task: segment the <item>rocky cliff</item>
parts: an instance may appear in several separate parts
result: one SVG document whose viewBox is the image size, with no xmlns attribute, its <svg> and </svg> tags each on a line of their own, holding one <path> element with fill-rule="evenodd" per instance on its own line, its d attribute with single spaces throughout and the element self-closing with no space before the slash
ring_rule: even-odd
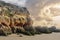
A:
<svg viewBox="0 0 60 40">
<path fill-rule="evenodd" d="M 18 31 L 15 30 L 15 29 L 19 29 L 18 32 L 20 29 L 22 30 L 26 30 L 24 29 L 27 25 L 27 27 L 32 26 L 32 22 L 33 23 L 30 17 L 30 14 L 26 7 L 21 7 L 8 3 L 3 2 L 5 1 L 0 1 L 0 26 L 2 29 L 3 30 L 7 32 L 7 30 L 10 30 L 11 29 L 13 33 Z M 23 27 L 24 27 L 24 28 L 23 29 Z M 20 30 L 20 32 L 21 32 L 21 31 Z"/>
</svg>

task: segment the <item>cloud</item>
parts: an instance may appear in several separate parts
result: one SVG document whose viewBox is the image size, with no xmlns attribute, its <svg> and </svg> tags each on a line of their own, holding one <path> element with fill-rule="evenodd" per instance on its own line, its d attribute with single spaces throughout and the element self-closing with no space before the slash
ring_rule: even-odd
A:
<svg viewBox="0 0 60 40">
<path fill-rule="evenodd" d="M 34 17 L 35 20 L 34 20 L 34 23 L 35 25 L 40 25 L 41 22 L 43 24 L 46 23 L 48 25 L 49 24 L 50 25 L 51 24 L 52 25 L 51 21 L 52 22 L 52 16 L 54 15 L 51 13 L 51 14 L 47 13 L 44 12 L 43 14 L 44 9 L 43 9 L 45 6 L 48 6 L 46 8 L 49 7 L 51 4 L 60 3 L 60 0 L 29 0 L 27 1 L 27 4 L 26 4 L 31 14 Z M 42 19 L 43 21 L 41 21 Z M 42 11 L 41 11 L 42 10 Z M 46 10 L 47 11 L 47 10 Z M 48 11 L 49 12 L 49 11 Z M 42 13 L 41 12 L 42 12 Z M 45 14 L 44 13 L 45 13 Z"/>
<path fill-rule="evenodd" d="M 8 3 L 9 3 L 20 6 L 25 6 L 27 1 L 28 0 L 1 0 L 4 1 Z"/>
</svg>

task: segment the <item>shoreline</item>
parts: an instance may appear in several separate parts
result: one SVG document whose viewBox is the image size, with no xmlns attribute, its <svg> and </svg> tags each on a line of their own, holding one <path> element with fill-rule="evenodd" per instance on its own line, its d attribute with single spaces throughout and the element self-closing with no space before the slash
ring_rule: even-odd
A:
<svg viewBox="0 0 60 40">
<path fill-rule="evenodd" d="M 0 40 L 60 40 L 60 33 L 52 33 L 50 34 L 43 34 L 32 36 L 28 36 L 24 35 L 21 37 L 19 37 L 19 35 L 14 34 L 4 37 L 6 36 L 0 36 Z"/>
</svg>

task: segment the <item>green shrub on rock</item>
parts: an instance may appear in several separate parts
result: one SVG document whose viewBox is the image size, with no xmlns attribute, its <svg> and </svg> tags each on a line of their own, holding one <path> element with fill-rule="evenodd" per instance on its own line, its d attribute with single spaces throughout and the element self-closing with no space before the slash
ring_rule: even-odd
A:
<svg viewBox="0 0 60 40">
<path fill-rule="evenodd" d="M 44 27 L 35 27 L 36 33 L 40 34 L 41 33 L 51 33 L 53 32 L 48 29 L 50 28 Z"/>
<path fill-rule="evenodd" d="M 30 35 L 34 35 L 35 33 L 35 29 L 31 26 L 25 26 L 24 28 L 26 32 L 30 34 Z"/>
</svg>

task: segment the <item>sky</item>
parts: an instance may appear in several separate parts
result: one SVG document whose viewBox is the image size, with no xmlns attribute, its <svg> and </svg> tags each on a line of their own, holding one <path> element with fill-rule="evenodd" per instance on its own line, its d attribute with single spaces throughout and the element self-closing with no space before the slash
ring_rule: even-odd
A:
<svg viewBox="0 0 60 40">
<path fill-rule="evenodd" d="M 27 4 L 28 3 L 27 6 L 32 16 L 33 15 L 33 19 L 35 17 L 34 21 L 35 23 L 34 24 L 36 27 L 37 25 L 44 25 L 45 24 L 45 25 L 50 25 L 51 24 L 52 25 L 53 24 L 53 25 L 59 24 L 57 25 L 57 28 L 60 28 L 60 16 L 56 16 L 56 17 L 50 17 L 55 14 L 49 14 L 47 15 L 47 13 L 45 15 L 47 15 L 47 17 L 45 18 L 45 16 L 43 14 L 41 15 L 41 8 L 43 13 L 43 9 L 45 6 L 47 6 L 46 8 L 52 4 L 54 4 L 55 5 L 56 3 L 60 3 L 60 0 L 28 0 Z M 40 17 L 40 15 L 43 16 L 43 18 Z M 49 20 L 52 20 L 52 21 L 49 21 Z M 46 20 L 48 20 L 47 22 Z M 57 13 L 56 13 L 57 14 Z M 43 19 L 44 18 L 44 19 Z M 49 20 L 48 20 L 49 19 Z M 53 23 L 52 23 L 53 22 Z"/>
</svg>

